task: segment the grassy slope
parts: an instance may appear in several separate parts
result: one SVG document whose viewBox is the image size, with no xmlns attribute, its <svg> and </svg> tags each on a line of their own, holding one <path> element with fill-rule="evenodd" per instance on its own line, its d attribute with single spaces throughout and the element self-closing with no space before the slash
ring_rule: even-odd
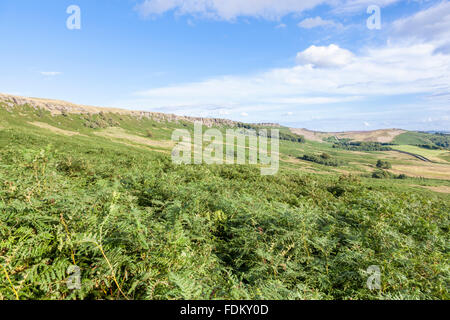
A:
<svg viewBox="0 0 450 320">
<path fill-rule="evenodd" d="M 393 147 L 394 149 L 403 151 L 423 156 L 433 161 L 437 161 L 444 162 L 439 158 L 443 155 L 447 154 L 449 152 L 446 150 L 434 150 L 426 149 L 411 145 L 397 145 Z"/>
<path fill-rule="evenodd" d="M 53 116 L 26 108 L 16 108 L 12 114 L 0 107 L 0 263 L 10 278 L 14 291 L 5 277 L 0 277 L 0 299 L 26 298 L 70 299 L 75 298 L 106 299 L 208 299 L 212 298 L 287 299 L 412 298 L 449 299 L 445 284 L 448 277 L 448 209 L 450 202 L 448 194 L 432 192 L 418 186 L 449 186 L 448 181 L 427 179 L 382 180 L 342 175 L 342 171 L 361 173 L 365 167 L 372 170 L 376 159 L 390 155 L 394 164 L 415 161 L 385 153 L 358 153 L 333 149 L 330 144 L 309 142 L 305 144 L 282 141 L 282 168 L 276 176 L 262 177 L 257 168 L 249 166 L 175 166 L 169 161 L 170 148 L 143 145 L 128 139 L 101 137 L 97 133 L 103 130 L 86 128 L 83 115 Z M 108 118 L 131 134 L 145 138 L 149 129 L 155 142 L 169 140 L 174 128 L 192 128 L 192 124 L 161 123 L 108 113 Z M 303 154 L 326 152 L 349 163 L 338 169 L 300 161 L 290 161 Z M 365 286 L 367 275 L 363 272 L 374 263 L 382 268 L 382 291 L 369 291 Z M 82 269 L 82 289 L 73 291 L 66 289 L 67 268 L 74 264 Z M 37 121 L 81 134 L 70 137 L 28 124 Z"/>
<path fill-rule="evenodd" d="M 429 143 L 429 140 L 427 139 L 425 134 L 417 132 L 406 132 L 396 137 L 393 141 L 393 143 L 401 145 L 416 145 L 425 144 Z"/>
</svg>

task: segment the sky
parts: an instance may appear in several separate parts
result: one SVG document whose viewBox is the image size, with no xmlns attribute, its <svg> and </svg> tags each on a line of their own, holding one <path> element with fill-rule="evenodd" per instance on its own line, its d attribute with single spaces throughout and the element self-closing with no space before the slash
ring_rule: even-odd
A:
<svg viewBox="0 0 450 320">
<path fill-rule="evenodd" d="M 411 130 L 450 130 L 450 1 L 345 0 L 59 0 L 0 0 L 0 92 L 16 95 L 57 99 L 89 105 L 171 113 L 192 116 L 224 118 L 251 123 L 274 122 L 289 126 L 324 131 L 367 130 L 386 128 L 401 128 Z"/>
</svg>

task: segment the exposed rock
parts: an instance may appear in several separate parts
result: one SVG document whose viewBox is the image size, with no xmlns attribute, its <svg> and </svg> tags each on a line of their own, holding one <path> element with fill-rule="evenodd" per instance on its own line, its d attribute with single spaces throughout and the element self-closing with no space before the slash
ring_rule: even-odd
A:
<svg viewBox="0 0 450 320">
<path fill-rule="evenodd" d="M 208 127 L 219 126 L 225 126 L 236 127 L 238 122 L 225 119 L 192 117 L 153 112 L 141 111 L 136 111 L 114 108 L 108 108 L 80 105 L 58 100 L 53 100 L 37 98 L 22 97 L 5 94 L 0 94 L 0 102 L 5 103 L 8 108 L 12 108 L 16 105 L 20 106 L 27 105 L 33 108 L 47 110 L 53 115 L 68 114 L 89 114 L 112 113 L 134 116 L 140 119 L 149 118 L 160 123 L 165 121 L 178 123 L 181 121 L 191 122 L 202 121 L 204 125 Z"/>
<path fill-rule="evenodd" d="M 281 125 L 276 123 L 259 123 L 255 125 L 261 126 L 270 127 L 281 127 Z"/>
</svg>

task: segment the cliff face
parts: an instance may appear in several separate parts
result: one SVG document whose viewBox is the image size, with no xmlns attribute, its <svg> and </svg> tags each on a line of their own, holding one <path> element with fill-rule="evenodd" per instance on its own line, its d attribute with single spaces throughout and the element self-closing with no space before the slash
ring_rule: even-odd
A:
<svg viewBox="0 0 450 320">
<path fill-rule="evenodd" d="M 80 105 L 58 100 L 53 100 L 37 98 L 22 97 L 5 94 L 0 94 L 0 102 L 4 103 L 8 109 L 14 108 L 17 104 L 18 106 L 27 105 L 36 109 L 41 109 L 49 111 L 53 115 L 57 115 L 65 113 L 82 114 L 114 113 L 118 114 L 134 116 L 138 118 L 150 118 L 158 122 L 166 121 L 173 122 L 177 122 L 184 121 L 189 122 L 202 121 L 204 125 L 208 127 L 217 126 L 228 126 L 233 127 L 237 126 L 238 122 L 225 119 L 192 117 L 153 112 L 141 111 L 136 111 L 114 108 L 109 108 Z"/>
</svg>

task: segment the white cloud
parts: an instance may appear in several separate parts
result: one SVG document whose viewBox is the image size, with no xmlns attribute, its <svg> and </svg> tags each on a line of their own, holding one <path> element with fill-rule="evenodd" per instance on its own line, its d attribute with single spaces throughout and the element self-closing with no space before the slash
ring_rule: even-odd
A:
<svg viewBox="0 0 450 320">
<path fill-rule="evenodd" d="M 272 99 L 268 98 L 265 102 L 276 104 L 282 104 L 305 105 L 317 105 L 330 104 L 348 102 L 352 102 L 357 101 L 363 98 L 360 96 L 352 96 L 344 97 L 340 96 L 330 97 L 319 96 L 311 97 L 306 97 L 279 97 Z"/>
<path fill-rule="evenodd" d="M 386 7 L 393 4 L 402 1 L 400 0 L 339 0 L 341 1 L 334 2 L 334 6 L 333 13 L 345 13 L 352 14 L 356 12 L 363 12 L 371 5 L 376 5 L 380 7 Z"/>
<path fill-rule="evenodd" d="M 318 27 L 332 27 L 342 29 L 343 25 L 332 20 L 323 20 L 321 17 L 317 16 L 319 17 L 305 19 L 298 24 L 299 27 L 303 28 L 310 29 Z"/>
<path fill-rule="evenodd" d="M 41 75 L 48 76 L 56 76 L 62 74 L 61 72 L 57 72 L 51 71 L 53 72 L 40 72 Z"/>
<path fill-rule="evenodd" d="M 272 20 L 277 20 L 289 14 L 298 14 L 324 4 L 330 5 L 335 13 L 352 13 L 365 10 L 370 5 L 377 5 L 381 7 L 386 7 L 401 0 L 143 0 L 136 6 L 136 10 L 143 16 L 158 16 L 171 11 L 178 15 L 189 15 L 204 18 L 227 20 L 233 20 L 239 17 L 254 17 Z"/>
<path fill-rule="evenodd" d="M 300 13 L 306 10 L 311 9 L 320 4 L 336 1 L 330 0 L 232 0 L 145 0 L 135 7 L 144 16 L 151 16 L 160 15 L 169 11 L 173 11 L 178 15 L 189 15 L 226 20 L 232 20 L 244 16 L 262 18 L 272 20 L 276 20 L 288 14 L 295 13 Z"/>
<path fill-rule="evenodd" d="M 247 117 L 249 114 L 245 112 L 242 112 L 240 115 L 244 117 Z"/>
<path fill-rule="evenodd" d="M 450 29 L 442 28 L 450 21 L 444 13 L 447 6 L 441 5 L 441 12 L 432 8 L 428 9 L 436 18 L 418 19 L 426 15 L 427 10 L 392 24 L 394 42 L 389 40 L 385 46 L 366 48 L 354 53 L 335 44 L 324 46 L 312 46 L 297 54 L 298 64 L 290 67 L 273 69 L 250 75 L 229 75 L 207 79 L 200 81 L 155 88 L 136 93 L 136 99 L 125 103 L 131 107 L 154 106 L 180 114 L 201 114 L 202 110 L 209 110 L 203 106 L 219 106 L 232 116 L 242 114 L 271 114 L 278 111 L 280 116 L 288 111 L 303 109 L 315 115 L 327 108 L 326 117 L 336 107 L 347 105 L 357 108 L 356 101 L 360 101 L 362 106 L 371 99 L 402 95 L 414 95 L 427 98 L 416 103 L 422 111 L 424 105 L 443 108 L 440 112 L 448 112 L 448 100 L 450 89 L 450 54 L 436 50 L 442 43 L 441 39 Z M 415 18 L 424 23 L 416 27 L 436 31 L 434 36 L 412 31 L 408 33 L 407 29 L 413 30 Z M 416 33 L 419 37 L 399 42 L 402 36 Z M 365 114 L 359 121 L 360 126 L 368 118 Z M 370 127 L 376 126 L 376 122 L 370 121 Z"/>
<path fill-rule="evenodd" d="M 397 40 L 401 39 L 406 40 L 415 41 L 430 42 L 436 44 L 438 49 L 442 49 L 450 53 L 450 2 L 445 1 L 434 6 L 422 11 L 420 11 L 412 16 L 395 21 L 392 25 L 394 35 Z"/>
<path fill-rule="evenodd" d="M 288 26 L 286 24 L 282 23 L 280 24 L 279 24 L 274 28 L 278 28 L 276 29 L 281 28 L 285 28 Z"/>
<path fill-rule="evenodd" d="M 371 97 L 411 94 L 431 95 L 437 92 L 450 92 L 450 56 L 442 54 L 434 54 L 434 46 L 429 44 L 421 44 L 406 46 L 387 46 L 383 48 L 367 49 L 363 55 L 356 55 L 335 45 L 324 47 L 311 47 L 301 53 L 302 59 L 309 63 L 314 63 L 316 67 L 310 64 L 303 64 L 287 68 L 274 69 L 261 73 L 245 76 L 227 76 L 217 77 L 202 81 L 152 89 L 137 93 L 140 105 L 149 105 L 177 108 L 178 112 L 185 110 L 200 109 L 205 105 L 213 105 L 225 107 L 236 112 L 261 111 L 272 111 L 277 108 L 295 108 L 303 106 L 324 105 L 362 100 Z M 314 57 L 312 53 L 321 53 L 318 57 Z M 335 68 L 322 67 L 331 65 Z"/>
<path fill-rule="evenodd" d="M 336 45 L 332 44 L 326 47 L 325 46 L 319 47 L 313 45 L 304 51 L 297 54 L 297 62 L 300 64 L 311 64 L 317 67 L 336 67 L 343 66 L 347 65 L 353 61 L 354 55 L 350 51 L 341 48 Z"/>
</svg>

